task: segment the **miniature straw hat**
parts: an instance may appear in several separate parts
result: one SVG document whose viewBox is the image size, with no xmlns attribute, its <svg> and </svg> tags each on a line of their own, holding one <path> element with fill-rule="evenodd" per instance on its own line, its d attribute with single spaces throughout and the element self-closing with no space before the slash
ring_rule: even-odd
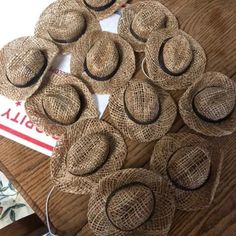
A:
<svg viewBox="0 0 236 236">
<path fill-rule="evenodd" d="M 222 74 L 217 72 L 209 72 L 204 74 L 201 80 L 198 81 L 189 88 L 180 99 L 179 104 L 180 113 L 185 123 L 192 129 L 198 132 L 208 136 L 222 136 L 231 134 L 236 131 L 236 86 L 233 80 Z"/>
<path fill-rule="evenodd" d="M 82 2 L 87 9 L 91 11 L 97 18 L 97 19 L 101 20 L 110 16 L 111 15 L 120 8 L 121 8 L 121 6 L 125 4 L 128 0 L 77 0 L 78 3 Z"/>
<path fill-rule="evenodd" d="M 31 97 L 26 100 L 25 107 L 27 114 L 34 124 L 46 133 L 50 135 L 62 135 L 68 128 L 72 127 L 82 120 L 89 118 L 94 118 L 98 117 L 98 112 L 95 105 L 91 94 L 86 85 L 77 78 L 68 74 L 59 73 L 50 75 L 47 79 L 47 84 L 40 90 Z"/>
<path fill-rule="evenodd" d="M 84 35 L 94 30 L 100 30 L 100 26 L 98 21 L 85 7 L 81 6 L 74 0 L 60 0 L 53 3 L 46 8 L 41 15 L 35 29 L 35 35 L 39 37 L 47 39 L 52 41 L 59 46 L 62 52 L 71 52 L 75 43 Z"/>
<path fill-rule="evenodd" d="M 131 44 L 135 51 L 140 52 L 144 51 L 146 43 L 149 37 L 152 32 L 158 32 L 161 30 L 165 31 L 170 29 L 177 30 L 178 28 L 178 23 L 176 17 L 163 5 L 157 1 L 143 1 L 131 5 L 124 9 L 123 13 L 119 21 L 118 29 L 118 33 Z"/>
<path fill-rule="evenodd" d="M 72 74 L 77 75 L 82 75 L 86 84 L 96 93 L 111 93 L 115 89 L 126 84 L 131 78 L 135 70 L 135 58 L 133 50 L 131 46 L 123 39 L 119 35 L 107 32 L 92 32 L 78 42 L 72 55 L 71 64 L 71 70 Z"/>
<path fill-rule="evenodd" d="M 171 183 L 174 189 L 176 202 L 176 207 L 179 209 L 189 211 L 202 209 L 209 206 L 213 200 L 219 182 L 222 163 L 222 159 L 223 159 L 218 146 L 214 146 L 209 142 L 207 140 L 195 135 L 187 133 L 181 133 L 177 134 L 172 134 L 164 136 L 163 138 L 156 143 L 150 162 L 150 166 L 152 170 L 160 174 Z"/>
<path fill-rule="evenodd" d="M 1 64 L 0 71 L 0 94 L 5 96 L 13 100 L 24 100 L 28 97 L 32 95 L 39 87 L 46 73 L 50 67 L 55 57 L 59 51 L 56 45 L 49 41 L 35 37 L 21 37 L 9 43 L 2 48 L 0 52 L 0 60 Z"/>
<path fill-rule="evenodd" d="M 146 45 L 145 54 L 147 62 L 147 66 L 149 75 L 151 80 L 156 84 L 164 89 L 168 90 L 185 89 L 189 86 L 204 73 L 206 64 L 206 57 L 205 53 L 203 49 L 198 42 L 189 35 L 181 30 L 177 31 L 167 31 L 164 33 L 153 33 L 150 37 Z"/>
<path fill-rule="evenodd" d="M 128 169 L 118 171 L 102 179 L 92 193 L 88 207 L 88 221 L 91 229 L 94 231 L 95 235 L 102 236 L 106 236 L 110 235 L 117 236 L 124 236 L 133 235 L 137 236 L 141 235 L 145 236 L 160 235 L 167 235 L 170 228 L 175 211 L 175 207 L 174 198 L 171 193 L 170 186 L 158 175 L 150 171 L 143 169 Z"/>
<path fill-rule="evenodd" d="M 51 159 L 51 174 L 55 185 L 62 191 L 77 194 L 89 194 L 99 180 L 101 178 L 121 168 L 126 157 L 127 152 L 127 148 L 123 138 L 117 130 L 107 123 L 98 119 L 88 119 L 82 121 L 77 125 L 66 132 L 61 138 L 57 144 Z"/>
<path fill-rule="evenodd" d="M 129 82 L 126 86 L 119 89 L 114 92 L 111 96 L 109 102 L 109 110 L 112 121 L 115 127 L 121 131 L 125 136 L 131 139 L 135 140 L 139 142 L 147 142 L 158 139 L 168 132 L 172 125 L 176 117 L 177 109 L 175 104 L 171 96 L 165 91 L 152 84 L 150 81 L 144 80 L 135 80 Z"/>
</svg>

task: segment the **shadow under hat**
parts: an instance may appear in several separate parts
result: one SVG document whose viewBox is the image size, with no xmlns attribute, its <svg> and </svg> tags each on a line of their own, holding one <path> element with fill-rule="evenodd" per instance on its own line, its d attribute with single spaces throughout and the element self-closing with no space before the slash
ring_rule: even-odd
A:
<svg viewBox="0 0 236 236">
<path fill-rule="evenodd" d="M 158 33 L 154 32 L 150 37 L 146 45 L 145 54 L 147 65 L 148 73 L 151 80 L 157 85 L 167 90 L 185 89 L 202 76 L 205 70 L 206 62 L 206 56 L 204 50 L 196 40 L 182 30 L 174 31 L 169 31 Z"/>
<path fill-rule="evenodd" d="M 54 183 L 61 191 L 78 194 L 89 194 L 101 178 L 121 168 L 126 157 L 127 152 L 127 148 L 122 136 L 118 131 L 106 122 L 96 119 L 87 119 L 67 131 L 58 142 L 54 150 L 51 161 L 51 175 Z"/>
<path fill-rule="evenodd" d="M 160 30 L 165 31 L 170 29 L 177 30 L 178 28 L 178 23 L 176 17 L 163 5 L 157 1 L 143 1 L 127 6 L 129 7 L 125 8 L 119 21 L 118 28 L 118 33 L 131 44 L 135 51 L 139 52 L 143 52 L 145 48 L 146 43 L 149 37 L 152 32 L 159 32 Z"/>
<path fill-rule="evenodd" d="M 88 0 L 75 0 L 79 3 L 82 3 L 89 11 L 95 15 L 97 19 L 101 20 L 108 17 L 121 8 L 128 0 Z"/>
<path fill-rule="evenodd" d="M 22 37 L 12 41 L 3 47 L 0 52 L 0 60 L 1 64 L 0 71 L 0 94 L 5 96 L 10 99 L 15 100 L 24 100 L 32 95 L 38 89 L 42 82 L 42 81 L 59 51 L 56 45 L 49 41 L 40 38 L 34 37 Z"/>
<path fill-rule="evenodd" d="M 212 203 L 220 179 L 223 157 L 218 146 L 216 146 L 209 142 L 205 139 L 193 134 L 185 133 L 180 133 L 178 134 L 170 134 L 165 136 L 156 143 L 150 162 L 150 168 L 155 172 L 161 174 L 164 178 L 170 182 L 174 190 L 176 203 L 176 207 L 181 210 L 192 211 L 207 207 Z"/>
<path fill-rule="evenodd" d="M 98 112 L 97 110 L 91 94 L 89 90 L 84 83 L 77 78 L 68 74 L 61 73 L 57 74 L 55 73 L 48 76 L 47 81 L 42 89 L 41 89 L 31 97 L 26 100 L 25 107 L 27 114 L 34 124 L 46 133 L 50 135 L 62 135 L 68 128 L 72 127 L 82 120 L 90 118 L 94 118 L 98 117 Z"/>
<path fill-rule="evenodd" d="M 126 84 L 131 78 L 135 70 L 135 58 L 133 50 L 131 46 L 123 39 L 119 35 L 107 32 L 96 32 L 94 31 L 89 34 L 78 42 L 75 47 L 75 49 L 72 54 L 71 63 L 71 70 L 72 74 L 77 75 L 81 75 L 84 82 L 92 89 L 94 93 L 99 93 L 106 94 L 112 93 L 112 91 Z"/>
<path fill-rule="evenodd" d="M 220 136 L 229 135 L 236 131 L 236 87 L 235 82 L 226 76 L 218 72 L 208 72 L 203 75 L 201 79 L 192 85 L 183 95 L 180 99 L 179 103 L 179 107 L 181 116 L 186 124 L 192 129 L 198 132 L 208 136 Z"/>
<path fill-rule="evenodd" d="M 122 87 L 114 92 L 110 97 L 108 106 L 112 122 L 116 128 L 120 130 L 124 136 L 139 142 L 149 142 L 160 138 L 168 132 L 176 118 L 177 110 L 175 103 L 172 98 L 167 92 L 156 86 L 149 81 L 145 80 L 134 80 L 129 82 L 126 86 Z"/>
<path fill-rule="evenodd" d="M 170 228 L 175 211 L 175 207 L 174 198 L 171 192 L 170 187 L 161 177 L 150 171 L 143 169 L 127 169 L 118 171 L 102 179 L 93 191 L 88 206 L 88 223 L 95 234 L 99 236 L 105 236 L 112 235 L 116 236 L 141 235 L 149 236 L 154 235 L 167 235 Z"/>
<path fill-rule="evenodd" d="M 83 36 L 92 31 L 101 29 L 100 25 L 98 21 L 93 14 L 88 11 L 85 7 L 81 6 L 74 0 L 60 0 L 51 4 L 43 11 L 35 28 L 35 35 L 52 41 L 60 48 L 63 53 L 68 53 L 72 52 L 75 43 Z"/>
</svg>

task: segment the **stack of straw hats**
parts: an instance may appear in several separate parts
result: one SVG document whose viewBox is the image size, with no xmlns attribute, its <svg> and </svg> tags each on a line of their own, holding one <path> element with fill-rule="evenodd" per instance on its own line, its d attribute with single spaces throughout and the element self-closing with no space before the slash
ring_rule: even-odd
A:
<svg viewBox="0 0 236 236">
<path fill-rule="evenodd" d="M 0 94 L 14 100 L 26 100 L 25 109 L 32 122 L 47 134 L 60 136 L 51 159 L 51 174 L 54 185 L 62 191 L 73 194 L 88 194 L 90 198 L 88 209 L 88 223 L 94 234 L 100 236 L 113 235 L 117 236 L 140 235 L 166 235 L 170 229 L 176 209 L 191 211 L 207 207 L 212 203 L 219 183 L 223 154 L 218 146 L 202 135 L 218 137 L 231 134 L 236 131 L 236 87 L 234 81 L 219 72 L 205 72 L 206 58 L 204 50 L 196 40 L 180 29 L 176 18 L 167 8 L 157 1 L 142 1 L 129 5 L 123 10 L 118 26 L 118 34 L 103 32 L 98 21 L 111 15 L 128 1 L 125 0 L 58 0 L 51 4 L 41 15 L 35 27 L 35 36 L 19 38 L 9 43 L 0 50 Z M 130 139 L 137 143 L 157 141 L 151 157 L 149 169 L 123 169 L 128 150 L 125 139 Z M 99 114 L 91 93 L 111 94 L 108 106 L 111 124 L 99 119 Z M 71 74 L 50 72 L 49 70 L 55 58 L 59 53 L 71 53 Z M 171 129 L 176 119 L 178 110 L 185 124 L 191 129 L 203 135 L 188 133 L 167 134 Z M 144 54 L 142 79 L 136 76 L 136 53 Z M 178 102 L 171 97 L 171 90 L 182 90 L 183 94 Z M 146 60 L 146 71 L 144 66 Z"/>
</svg>

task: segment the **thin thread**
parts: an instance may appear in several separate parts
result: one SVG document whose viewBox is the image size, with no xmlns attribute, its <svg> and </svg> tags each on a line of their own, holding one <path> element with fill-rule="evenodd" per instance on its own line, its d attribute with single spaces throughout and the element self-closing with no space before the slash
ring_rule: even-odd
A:
<svg viewBox="0 0 236 236">
<path fill-rule="evenodd" d="M 142 71 L 145 76 L 149 79 L 150 79 L 150 78 L 146 72 L 144 68 L 144 63 L 146 62 L 146 58 L 145 57 L 142 61 L 141 66 Z"/>
<path fill-rule="evenodd" d="M 46 201 L 46 205 L 45 208 L 46 206 L 45 212 L 46 210 L 46 220 L 47 228 L 49 232 L 50 236 L 59 236 L 57 235 L 52 233 L 50 225 L 49 217 L 50 219 L 48 210 L 49 202 L 50 198 L 52 193 L 54 189 L 54 186 L 53 186 L 50 191 L 47 197 Z"/>
</svg>

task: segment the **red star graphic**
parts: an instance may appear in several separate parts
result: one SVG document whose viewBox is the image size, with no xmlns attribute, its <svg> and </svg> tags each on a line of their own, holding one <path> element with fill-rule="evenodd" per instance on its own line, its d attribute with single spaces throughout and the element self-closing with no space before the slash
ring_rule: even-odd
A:
<svg viewBox="0 0 236 236">
<path fill-rule="evenodd" d="M 18 101 L 16 102 L 15 103 L 17 107 L 20 106 L 21 106 L 21 102 Z"/>
</svg>

